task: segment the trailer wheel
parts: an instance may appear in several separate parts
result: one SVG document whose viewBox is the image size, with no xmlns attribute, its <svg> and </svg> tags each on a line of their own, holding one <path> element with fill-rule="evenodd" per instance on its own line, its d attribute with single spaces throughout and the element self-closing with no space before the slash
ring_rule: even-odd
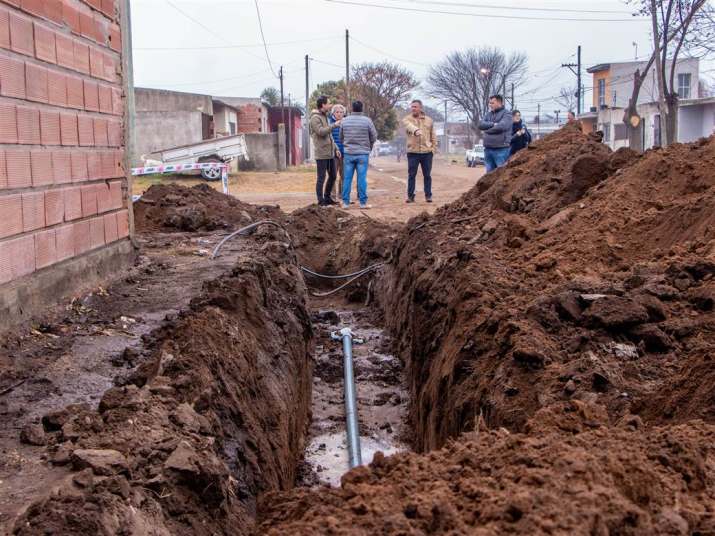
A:
<svg viewBox="0 0 715 536">
<path fill-rule="evenodd" d="M 215 181 L 220 180 L 222 175 L 222 171 L 220 168 L 216 167 L 217 168 L 201 169 L 201 177 L 208 181 Z M 199 162 L 202 163 L 221 163 L 221 160 L 216 158 L 210 158 Z"/>
</svg>

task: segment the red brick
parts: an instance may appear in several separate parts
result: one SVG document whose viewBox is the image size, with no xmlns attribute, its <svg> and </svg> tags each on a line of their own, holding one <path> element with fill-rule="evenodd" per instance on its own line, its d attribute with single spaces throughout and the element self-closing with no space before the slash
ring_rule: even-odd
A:
<svg viewBox="0 0 715 536">
<path fill-rule="evenodd" d="M 5 152 L 7 175 L 7 185 L 9 189 L 30 187 L 32 183 L 31 172 L 31 168 L 30 151 L 24 150 L 19 150 L 7 149 Z"/>
<path fill-rule="evenodd" d="M 66 107 L 67 105 L 67 91 L 66 74 L 50 69 L 48 71 L 48 102 L 52 105 Z"/>
<path fill-rule="evenodd" d="M 55 184 L 63 184 L 72 182 L 71 153 L 68 151 L 54 151 L 52 155 L 53 175 Z"/>
<path fill-rule="evenodd" d="M 101 10 L 101 0 L 83 0 L 85 3 L 93 7 L 98 10 Z"/>
<path fill-rule="evenodd" d="M 108 123 L 108 145 L 111 147 L 120 147 L 122 144 L 122 137 L 121 122 L 118 120 L 109 120 Z"/>
<path fill-rule="evenodd" d="M 100 216 L 101 217 L 92 218 L 90 221 L 90 236 L 92 250 L 93 249 L 104 246 L 105 244 L 105 239 L 104 218 Z"/>
<path fill-rule="evenodd" d="M 51 20 L 61 25 L 63 21 L 62 4 L 62 0 L 43 0 L 45 5 L 45 15 Z"/>
<path fill-rule="evenodd" d="M 116 5 L 114 0 L 102 0 L 102 12 L 106 14 L 110 19 L 115 20 L 116 18 Z"/>
<path fill-rule="evenodd" d="M 48 103 L 48 73 L 47 68 L 27 62 L 26 65 L 26 91 L 28 100 L 44 103 Z"/>
<path fill-rule="evenodd" d="M 62 8 L 62 12 L 63 20 L 71 29 L 73 33 L 80 34 L 80 25 L 79 12 L 72 4 L 69 0 L 64 0 Z"/>
<path fill-rule="evenodd" d="M 54 179 L 52 165 L 52 153 L 47 150 L 32 150 L 31 155 L 32 185 L 35 186 L 41 186 L 53 184 Z"/>
<path fill-rule="evenodd" d="M 81 187 L 82 209 L 82 217 L 92 216 L 97 214 L 97 200 L 96 189 L 95 185 L 86 185 Z"/>
<path fill-rule="evenodd" d="M 45 26 L 34 23 L 36 56 L 39 60 L 55 64 L 57 61 L 55 38 L 55 32 Z"/>
<path fill-rule="evenodd" d="M 64 192 L 60 189 L 45 190 L 45 220 L 47 226 L 55 225 L 63 222 L 64 218 Z"/>
<path fill-rule="evenodd" d="M 107 212 L 112 209 L 111 204 L 111 200 L 109 187 L 107 183 L 100 183 L 95 185 L 96 189 L 97 201 L 97 209 L 100 214 Z"/>
<path fill-rule="evenodd" d="M 71 69 L 75 69 L 74 49 L 73 40 L 70 36 L 56 31 L 55 39 L 56 43 L 57 65 Z"/>
<path fill-rule="evenodd" d="M 121 52 L 121 38 L 120 27 L 115 24 L 111 24 L 109 33 L 110 47 L 116 52 Z"/>
<path fill-rule="evenodd" d="M 45 227 L 45 217 L 44 192 L 27 192 L 22 194 L 23 232 L 31 231 Z"/>
<path fill-rule="evenodd" d="M 113 214 L 107 214 L 103 216 L 104 221 L 105 241 L 106 244 L 110 244 L 118 239 L 118 234 L 117 221 L 116 214 L 112 213 Z"/>
<path fill-rule="evenodd" d="M 116 150 L 118 151 L 113 151 L 115 162 L 114 168 L 115 170 L 113 177 L 124 177 L 126 174 L 124 168 L 124 150 Z"/>
<path fill-rule="evenodd" d="M 117 115 L 123 115 L 123 107 L 122 94 L 120 89 L 116 88 L 112 88 L 112 105 L 113 113 Z"/>
<path fill-rule="evenodd" d="M 25 88 L 25 62 L 5 56 L 0 56 L 0 94 L 3 96 L 24 99 L 26 95 Z"/>
<path fill-rule="evenodd" d="M 75 251 L 75 255 L 79 255 L 88 251 L 91 249 L 90 226 L 90 221 L 83 221 L 74 224 Z"/>
<path fill-rule="evenodd" d="M 33 31 L 32 22 L 29 18 L 11 12 L 9 17 L 10 19 L 10 29 L 11 49 L 16 52 L 30 56 L 34 55 Z"/>
<path fill-rule="evenodd" d="M 0 103 L 0 143 L 13 144 L 17 144 L 17 123 L 16 106 L 12 104 Z"/>
<path fill-rule="evenodd" d="M 73 113 L 62 113 L 60 116 L 61 138 L 61 142 L 63 146 L 78 146 L 78 138 L 77 115 Z"/>
<path fill-rule="evenodd" d="M 102 165 L 101 156 L 99 152 L 87 152 L 87 158 L 88 176 L 90 180 L 94 180 L 102 178 Z"/>
<path fill-rule="evenodd" d="M 110 206 L 112 210 L 123 208 L 123 202 L 122 181 L 111 181 L 109 184 L 110 202 Z"/>
<path fill-rule="evenodd" d="M 20 237 L 0 244 L 0 260 L 5 259 L 7 263 L 4 268 L 0 266 L 0 272 L 6 273 L 9 268 L 10 281 L 31 274 L 35 269 L 35 259 L 34 236 L 30 235 L 25 237 Z"/>
<path fill-rule="evenodd" d="M 112 95 L 112 91 L 110 86 L 99 84 L 98 88 L 99 98 L 99 108 L 102 113 L 111 114 L 113 113 Z"/>
<path fill-rule="evenodd" d="M 83 80 L 84 92 L 84 108 L 89 111 L 98 112 L 99 110 L 99 104 L 98 83 L 87 80 Z"/>
<path fill-rule="evenodd" d="M 9 18 L 9 11 L 6 9 L 0 6 L 0 48 L 9 49 L 10 47 L 10 41 Z"/>
<path fill-rule="evenodd" d="M 102 78 L 110 82 L 117 82 L 117 74 L 116 70 L 117 66 L 117 62 L 114 57 L 114 56 L 105 52 L 103 60 L 103 74 Z"/>
<path fill-rule="evenodd" d="M 60 116 L 59 112 L 41 110 L 40 115 L 41 141 L 42 145 L 61 145 L 60 128 Z"/>
<path fill-rule="evenodd" d="M 43 16 L 44 14 L 43 0 L 21 0 L 21 6 L 23 10 L 28 12 L 36 16 Z"/>
<path fill-rule="evenodd" d="M 69 224 L 59 227 L 55 229 L 56 235 L 57 262 L 73 257 L 75 253 L 74 225 Z"/>
<path fill-rule="evenodd" d="M 46 230 L 35 234 L 35 247 L 36 269 L 38 270 L 56 263 L 57 261 L 56 238 L 55 230 Z"/>
<path fill-rule="evenodd" d="M 73 40 L 74 54 L 74 68 L 78 71 L 84 74 L 90 74 L 90 65 L 89 46 L 77 40 Z"/>
<path fill-rule="evenodd" d="M 104 74 L 103 54 L 99 48 L 92 46 L 89 48 L 90 68 L 90 72 L 91 76 L 98 78 L 102 78 Z"/>
<path fill-rule="evenodd" d="M 91 116 L 80 114 L 78 117 L 79 141 L 79 145 L 85 147 L 90 147 L 95 145 L 94 137 L 94 120 Z"/>
<path fill-rule="evenodd" d="M 66 78 L 67 86 L 67 103 L 68 107 L 77 109 L 79 110 L 84 109 L 84 90 L 82 78 L 68 74 Z"/>
<path fill-rule="evenodd" d="M 96 33 L 95 26 L 95 22 L 93 16 L 89 13 L 84 11 L 80 11 L 79 18 L 80 16 L 80 31 L 81 35 L 85 37 L 90 39 L 94 39 Z"/>
<path fill-rule="evenodd" d="M 0 239 L 19 234 L 23 232 L 22 211 L 22 199 L 21 194 L 13 194 L 9 195 L 0 196 L 0 214 L 2 214 L 2 218 L 0 218 Z"/>
<path fill-rule="evenodd" d="M 0 190 L 7 188 L 7 170 L 6 165 L 5 154 L 4 150 L 0 150 Z"/>
<path fill-rule="evenodd" d="M 109 145 L 108 140 L 108 123 L 106 119 L 95 118 L 93 121 L 94 127 L 94 141 L 96 146 L 105 147 Z"/>
<path fill-rule="evenodd" d="M 78 182 L 87 180 L 89 176 L 88 173 L 87 156 L 85 152 L 81 151 L 72 151 L 71 156 L 72 182 Z"/>
<path fill-rule="evenodd" d="M 115 156 L 114 151 L 101 151 L 101 158 L 102 178 L 114 178 L 118 176 L 117 172 L 115 168 Z"/>
<path fill-rule="evenodd" d="M 129 230 L 128 211 L 126 209 L 116 213 L 117 220 L 118 236 L 120 238 L 124 238 L 129 236 Z"/>
<path fill-rule="evenodd" d="M 64 217 L 65 221 L 71 221 L 82 217 L 81 191 L 80 187 L 71 187 L 63 189 L 64 201 Z"/>
<path fill-rule="evenodd" d="M 41 142 L 40 127 L 40 114 L 38 109 L 22 106 L 17 106 L 17 119 L 18 143 L 23 144 L 30 144 L 39 145 Z"/>
</svg>

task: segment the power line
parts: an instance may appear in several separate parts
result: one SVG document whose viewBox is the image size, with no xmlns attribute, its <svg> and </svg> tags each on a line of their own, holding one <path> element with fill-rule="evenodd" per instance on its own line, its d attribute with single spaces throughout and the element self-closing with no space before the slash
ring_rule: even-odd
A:
<svg viewBox="0 0 715 536">
<path fill-rule="evenodd" d="M 138 51 L 167 51 L 190 50 L 220 50 L 231 49 L 254 48 L 260 48 L 264 46 L 263 42 L 255 44 L 242 44 L 219 46 L 180 47 L 133 47 L 133 50 Z M 302 43 L 333 40 L 340 38 L 339 36 L 333 36 L 331 37 L 326 37 L 307 39 L 295 40 L 271 43 L 267 43 L 267 45 L 272 47 L 290 45 Z"/>
<path fill-rule="evenodd" d="M 426 67 L 430 67 L 430 65 L 423 63 L 405 59 L 397 57 L 373 46 L 367 44 L 359 40 L 352 36 L 349 36 L 351 40 L 367 48 L 391 58 L 400 62 L 409 63 Z M 326 0 L 329 1 L 334 1 L 332 0 Z"/>
<path fill-rule="evenodd" d="M 314 61 L 318 63 L 342 69 L 344 68 L 344 65 L 341 65 L 321 60 L 318 59 L 314 57 L 310 56 L 310 60 Z"/>
<path fill-rule="evenodd" d="M 593 14 L 615 14 L 624 15 L 631 14 L 627 11 L 619 10 L 597 10 L 537 7 L 530 7 L 510 6 L 483 4 L 468 3 L 462 2 L 437 1 L 429 0 L 389 0 L 387 1 L 434 5 L 440 5 L 458 7 L 468 7 L 484 9 L 510 10 L 521 11 L 548 12 L 580 13 Z"/>
<path fill-rule="evenodd" d="M 267 46 L 263 28 L 262 19 L 259 6 L 258 4 L 258 0 L 254 0 L 255 5 L 259 24 L 260 32 L 262 40 L 267 61 L 270 69 L 273 74 L 275 72 L 272 66 L 272 64 L 268 50 L 268 46 Z"/>
<path fill-rule="evenodd" d="M 324 0 L 327 2 L 364 7 L 371 7 L 401 11 L 406 12 L 410 12 L 436 14 L 455 15 L 488 18 L 509 19 L 543 21 L 583 22 L 641 22 L 634 17 L 623 19 L 610 18 L 606 19 L 596 18 L 574 18 L 552 17 L 541 17 L 510 15 L 482 14 L 470 12 L 445 11 L 441 10 L 431 10 L 398 6 L 343 0 Z"/>
</svg>

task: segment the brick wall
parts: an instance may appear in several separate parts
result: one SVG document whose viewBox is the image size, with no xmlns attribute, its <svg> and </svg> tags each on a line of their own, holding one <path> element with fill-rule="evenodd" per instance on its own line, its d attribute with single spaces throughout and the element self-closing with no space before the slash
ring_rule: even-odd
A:
<svg viewBox="0 0 715 536">
<path fill-rule="evenodd" d="M 237 126 L 238 133 L 256 133 L 261 132 L 262 116 L 262 107 L 251 104 L 247 104 L 238 107 L 238 128 Z"/>
<path fill-rule="evenodd" d="M 121 69 L 121 35 L 119 23 L 119 3 L 113 0 L 0 0 L 0 285 L 40 270 L 50 270 L 59 263 L 129 237 L 127 186 L 123 164 L 123 99 Z"/>
</svg>

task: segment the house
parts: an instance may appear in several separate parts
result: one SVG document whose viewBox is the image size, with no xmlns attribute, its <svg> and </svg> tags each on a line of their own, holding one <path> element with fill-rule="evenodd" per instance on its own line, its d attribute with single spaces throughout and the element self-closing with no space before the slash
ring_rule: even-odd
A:
<svg viewBox="0 0 715 536">
<path fill-rule="evenodd" d="M 276 107 L 270 107 L 268 118 L 270 132 L 278 132 L 278 124 L 286 124 L 286 137 L 287 141 L 286 146 L 290 147 L 288 165 L 297 165 L 303 163 L 304 159 L 303 150 L 303 121 L 302 123 L 303 112 L 300 108 L 293 106 L 286 106 L 282 107 L 278 106 Z"/>
<path fill-rule="evenodd" d="M 613 149 L 628 147 L 628 130 L 623 121 L 624 113 L 632 93 L 634 74 L 637 69 L 643 71 L 647 62 L 619 62 L 599 64 L 586 70 L 593 75 L 593 99 L 590 111 L 579 116 L 585 132 L 602 131 L 604 135 L 603 141 Z M 713 133 L 713 99 L 709 98 L 702 99 L 699 95 L 699 58 L 685 58 L 676 62 L 675 77 L 679 99 L 678 124 L 678 141 L 684 142 L 691 141 Z M 637 108 L 643 127 L 643 148 L 661 145 L 659 96 L 655 68 L 651 67 L 639 93 Z M 673 62 L 667 62 L 665 69 L 669 72 Z"/>
<path fill-rule="evenodd" d="M 214 99 L 219 101 L 224 105 L 236 111 L 235 126 L 235 133 L 266 133 L 270 132 L 269 125 L 269 106 L 259 98 L 229 97 L 214 97 Z M 227 125 L 230 127 L 228 120 Z"/>
<path fill-rule="evenodd" d="M 473 136 L 470 131 L 469 123 L 465 122 L 446 122 L 435 122 L 434 126 L 440 150 L 444 150 L 445 142 L 445 130 L 446 130 L 448 153 L 450 154 L 463 153 L 466 148 L 471 148 Z"/>
</svg>

